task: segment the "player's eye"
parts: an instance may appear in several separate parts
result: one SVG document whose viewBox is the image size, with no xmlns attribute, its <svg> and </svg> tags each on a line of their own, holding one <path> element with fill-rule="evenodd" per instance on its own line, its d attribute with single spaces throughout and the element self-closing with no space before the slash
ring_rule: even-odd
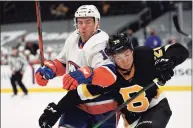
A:
<svg viewBox="0 0 193 128">
<path fill-rule="evenodd" d="M 91 24 L 91 21 L 89 20 L 84 23 L 86 24 Z"/>
<path fill-rule="evenodd" d="M 126 53 L 125 56 L 130 56 L 130 53 Z"/>
<path fill-rule="evenodd" d="M 131 55 L 131 51 L 126 51 L 125 54 L 125 56 L 130 56 Z"/>
<path fill-rule="evenodd" d="M 84 23 L 79 21 L 78 24 L 81 25 Z"/>
<path fill-rule="evenodd" d="M 113 58 L 117 60 L 120 60 L 122 58 L 120 56 L 114 55 L 113 54 Z"/>
<path fill-rule="evenodd" d="M 121 58 L 122 57 L 117 57 L 114 59 L 120 60 Z"/>
</svg>

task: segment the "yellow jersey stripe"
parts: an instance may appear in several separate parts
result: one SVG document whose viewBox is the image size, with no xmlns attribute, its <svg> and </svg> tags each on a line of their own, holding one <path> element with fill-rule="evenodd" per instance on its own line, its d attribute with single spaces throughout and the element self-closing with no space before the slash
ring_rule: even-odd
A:
<svg viewBox="0 0 193 128">
<path fill-rule="evenodd" d="M 187 85 L 185 86 L 160 86 L 160 89 L 163 91 L 192 91 L 192 87 L 190 84 L 189 86 Z M 29 93 L 32 92 L 67 92 L 67 90 L 60 88 L 48 88 L 45 87 L 41 88 L 28 88 Z M 1 88 L 1 93 L 9 93 L 13 92 L 12 89 L 13 88 Z M 88 96 L 88 97 L 92 95 L 87 92 L 84 92 L 84 95 Z M 22 91 L 19 87 L 18 92 L 22 92 Z"/>
</svg>

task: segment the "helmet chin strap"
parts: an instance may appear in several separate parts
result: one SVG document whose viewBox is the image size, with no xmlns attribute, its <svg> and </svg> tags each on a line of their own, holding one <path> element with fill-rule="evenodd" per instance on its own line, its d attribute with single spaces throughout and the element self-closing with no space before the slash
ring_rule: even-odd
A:
<svg viewBox="0 0 193 128">
<path fill-rule="evenodd" d="M 124 69 L 120 67 L 116 64 L 117 68 L 121 70 L 122 71 L 126 71 L 122 74 L 127 75 L 129 75 L 134 64 L 133 62 L 131 66 L 129 69 Z"/>
<path fill-rule="evenodd" d="M 96 34 L 97 30 L 98 30 L 97 26 L 97 22 L 95 20 L 95 30 L 93 31 L 93 35 Z"/>
</svg>

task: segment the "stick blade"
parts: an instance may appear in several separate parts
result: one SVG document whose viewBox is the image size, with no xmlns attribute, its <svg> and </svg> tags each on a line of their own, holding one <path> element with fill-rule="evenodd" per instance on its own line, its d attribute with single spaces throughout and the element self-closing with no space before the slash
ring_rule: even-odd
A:
<svg viewBox="0 0 193 128">
<path fill-rule="evenodd" d="M 185 33 L 181 30 L 178 22 L 178 18 L 177 15 L 174 15 L 173 18 L 174 25 L 177 31 L 182 34 L 186 36 L 190 36 L 189 35 Z"/>
</svg>

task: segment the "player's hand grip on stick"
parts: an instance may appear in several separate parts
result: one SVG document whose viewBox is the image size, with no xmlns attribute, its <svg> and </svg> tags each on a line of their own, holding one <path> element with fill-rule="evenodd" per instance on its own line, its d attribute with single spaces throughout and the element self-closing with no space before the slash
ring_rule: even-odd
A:
<svg viewBox="0 0 193 128">
<path fill-rule="evenodd" d="M 45 61 L 44 64 L 45 66 L 44 67 L 40 67 L 36 72 L 35 77 L 38 84 L 38 85 L 42 86 L 46 86 L 48 82 L 49 79 L 53 79 L 56 76 L 60 76 L 64 75 L 66 69 L 65 68 L 62 64 L 61 62 L 56 59 L 56 60 L 53 61 L 49 60 Z"/>
<path fill-rule="evenodd" d="M 56 75 L 54 71 L 56 71 L 54 69 L 56 68 L 54 64 L 51 64 L 51 61 L 49 67 L 45 65 L 44 67 L 37 68 L 39 69 L 37 70 L 35 76 L 37 84 L 41 86 L 46 86 L 48 82 L 49 79 L 53 79 Z"/>
<path fill-rule="evenodd" d="M 41 116 L 40 115 L 39 122 L 39 126 L 42 128 L 52 128 L 53 125 L 54 127 L 54 125 L 60 117 L 61 115 L 60 111 L 58 109 L 56 104 L 52 102 L 53 103 L 49 103 L 48 105 Z"/>
</svg>

